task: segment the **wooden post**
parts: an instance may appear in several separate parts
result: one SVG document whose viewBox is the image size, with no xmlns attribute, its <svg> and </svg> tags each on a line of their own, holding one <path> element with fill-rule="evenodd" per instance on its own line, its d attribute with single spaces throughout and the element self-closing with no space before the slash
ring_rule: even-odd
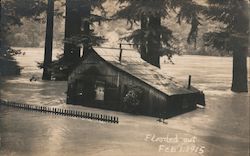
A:
<svg viewBox="0 0 250 156">
<path fill-rule="evenodd" d="M 122 44 L 120 42 L 119 48 L 120 46 L 120 50 L 119 61 L 121 64 L 122 58 Z"/>
<path fill-rule="evenodd" d="M 188 89 L 192 88 L 191 87 L 191 75 L 189 75 L 188 85 Z"/>
</svg>

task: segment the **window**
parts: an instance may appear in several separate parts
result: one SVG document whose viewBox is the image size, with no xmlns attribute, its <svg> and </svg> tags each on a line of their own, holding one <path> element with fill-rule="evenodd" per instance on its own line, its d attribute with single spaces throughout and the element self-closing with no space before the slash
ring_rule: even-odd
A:
<svg viewBox="0 0 250 156">
<path fill-rule="evenodd" d="M 95 91 L 96 93 L 95 100 L 100 101 L 104 101 L 105 86 L 105 83 L 100 81 L 96 81 L 95 86 Z"/>
</svg>

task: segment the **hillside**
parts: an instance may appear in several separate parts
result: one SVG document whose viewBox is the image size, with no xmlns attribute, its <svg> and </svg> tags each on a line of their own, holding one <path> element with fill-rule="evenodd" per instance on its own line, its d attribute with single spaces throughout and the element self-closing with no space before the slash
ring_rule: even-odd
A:
<svg viewBox="0 0 250 156">
<path fill-rule="evenodd" d="M 199 27 L 198 37 L 197 42 L 197 48 L 194 48 L 194 45 L 187 45 L 187 37 L 190 29 L 190 25 L 185 24 L 184 22 L 180 25 L 176 22 L 177 20 L 174 13 L 170 13 L 174 16 L 163 20 L 163 25 L 167 25 L 173 31 L 176 38 L 176 44 L 182 54 L 191 54 L 206 55 L 225 56 L 232 55 L 227 52 L 219 51 L 210 47 L 205 47 L 203 43 L 202 37 L 204 33 L 217 29 L 222 25 L 218 23 L 211 22 L 202 17 L 204 19 Z M 12 46 L 37 47 L 44 47 L 45 22 L 38 23 L 29 21 L 24 19 L 24 24 L 20 27 L 13 27 L 12 32 L 8 37 L 8 39 Z M 102 25 L 95 24 L 94 27 L 96 33 L 105 37 L 107 40 L 104 46 L 118 47 L 119 39 L 127 35 L 133 31 L 133 30 L 138 28 L 139 24 L 134 24 L 132 29 L 130 29 L 130 25 L 124 20 L 110 20 L 112 21 L 100 23 Z M 55 19 L 54 34 L 54 47 L 62 47 L 64 36 L 64 19 L 56 17 Z M 107 2 L 103 5 L 108 14 L 109 17 L 113 15 L 119 8 L 116 2 L 112 0 L 107 0 Z M 195 0 L 199 3 L 206 6 L 205 0 Z M 94 12 L 98 13 L 98 10 L 94 10 Z M 250 51 L 249 54 L 250 57 Z"/>
</svg>

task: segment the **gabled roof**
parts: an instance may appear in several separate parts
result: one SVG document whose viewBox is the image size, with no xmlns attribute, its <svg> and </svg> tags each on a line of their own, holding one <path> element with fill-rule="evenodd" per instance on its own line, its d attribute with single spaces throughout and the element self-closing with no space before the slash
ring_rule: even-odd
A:
<svg viewBox="0 0 250 156">
<path fill-rule="evenodd" d="M 120 63 L 119 59 L 120 53 L 120 49 L 100 48 L 94 48 L 95 52 L 102 58 L 107 62 L 114 66 L 131 75 L 139 79 L 145 83 L 164 93 L 169 96 L 173 95 L 182 94 L 187 94 L 197 92 L 201 92 L 195 88 L 191 87 L 191 89 L 187 89 L 185 86 L 181 85 L 173 80 L 173 78 L 168 76 L 164 74 L 162 70 L 146 62 L 142 59 L 141 58 L 139 53 L 135 50 L 123 50 L 122 53 L 122 58 Z"/>
</svg>

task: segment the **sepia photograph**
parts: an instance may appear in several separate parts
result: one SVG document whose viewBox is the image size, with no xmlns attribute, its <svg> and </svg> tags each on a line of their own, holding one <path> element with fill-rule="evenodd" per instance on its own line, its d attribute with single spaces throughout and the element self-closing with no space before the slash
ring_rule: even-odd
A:
<svg viewBox="0 0 250 156">
<path fill-rule="evenodd" d="M 0 156 L 224 156 L 250 156 L 250 60 L 250 0 L 244 0 L 0 0 Z"/>
</svg>

